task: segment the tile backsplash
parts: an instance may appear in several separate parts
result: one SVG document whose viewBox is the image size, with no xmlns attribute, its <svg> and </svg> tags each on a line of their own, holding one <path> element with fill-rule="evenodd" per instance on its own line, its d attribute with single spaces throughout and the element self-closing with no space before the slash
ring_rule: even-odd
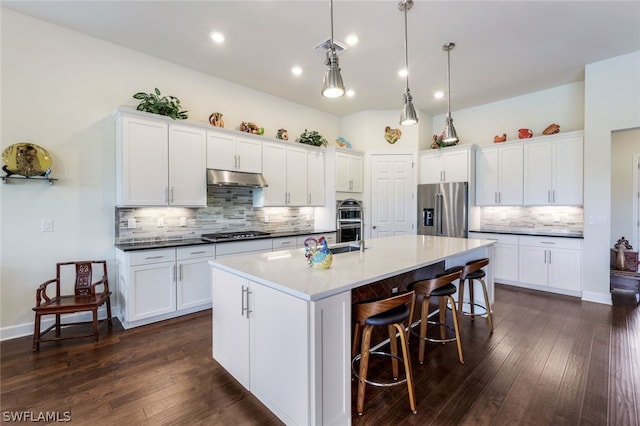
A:
<svg viewBox="0 0 640 426">
<path fill-rule="evenodd" d="M 481 228 L 486 229 L 532 228 L 541 230 L 558 229 L 574 231 L 582 231 L 584 226 L 583 208 L 579 206 L 514 206 L 510 207 L 482 207 L 480 211 L 480 220 Z"/>
<path fill-rule="evenodd" d="M 314 229 L 314 207 L 275 207 L 253 208 L 253 188 L 243 188 L 208 187 L 207 192 L 207 207 L 199 208 L 164 207 L 115 207 L 115 227 L 116 243 L 125 243 L 158 240 L 198 238 L 202 233 L 228 232 L 248 230 L 255 230 L 269 232 L 298 231 L 310 231 Z"/>
</svg>

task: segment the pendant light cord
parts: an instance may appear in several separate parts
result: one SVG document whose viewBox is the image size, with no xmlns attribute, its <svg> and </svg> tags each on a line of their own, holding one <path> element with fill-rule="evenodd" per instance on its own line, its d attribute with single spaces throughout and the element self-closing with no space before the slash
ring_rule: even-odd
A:
<svg viewBox="0 0 640 426">
<path fill-rule="evenodd" d="M 330 18 L 331 28 L 331 43 L 330 48 L 332 55 L 333 55 L 335 51 L 334 44 L 334 30 L 333 11 L 333 0 L 330 0 L 330 12 L 331 20 Z"/>
<path fill-rule="evenodd" d="M 452 48 L 451 43 L 450 43 L 447 50 L 448 61 L 447 64 L 447 73 L 448 87 L 447 91 L 448 95 L 448 115 L 449 119 L 451 117 L 450 104 L 450 52 Z"/>
<path fill-rule="evenodd" d="M 408 42 L 407 19 L 407 14 L 408 4 L 407 0 L 403 0 L 404 6 L 404 12 L 405 46 L 405 63 L 406 85 L 406 91 L 410 90 L 409 89 L 409 79 L 408 56 Z"/>
</svg>

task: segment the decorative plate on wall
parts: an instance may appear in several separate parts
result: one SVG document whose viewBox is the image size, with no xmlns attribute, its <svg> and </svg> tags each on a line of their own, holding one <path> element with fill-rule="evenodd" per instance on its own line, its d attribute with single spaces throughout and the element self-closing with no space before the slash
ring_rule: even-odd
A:
<svg viewBox="0 0 640 426">
<path fill-rule="evenodd" d="M 26 142 L 20 142 L 9 146 L 2 152 L 2 160 L 4 164 L 3 170 L 9 175 L 16 174 L 29 177 L 32 176 L 44 176 L 49 173 L 52 162 L 50 155 L 45 149 L 35 144 Z"/>
</svg>

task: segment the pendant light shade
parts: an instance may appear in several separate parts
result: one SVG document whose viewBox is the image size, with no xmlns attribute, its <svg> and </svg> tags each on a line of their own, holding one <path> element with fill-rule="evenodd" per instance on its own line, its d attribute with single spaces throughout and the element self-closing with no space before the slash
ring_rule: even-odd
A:
<svg viewBox="0 0 640 426">
<path fill-rule="evenodd" d="M 339 65 L 338 56 L 335 50 L 333 28 L 333 0 L 330 0 L 331 28 L 331 35 L 330 46 L 327 52 L 325 64 L 327 65 L 323 80 L 323 87 L 321 92 L 323 96 L 330 98 L 336 98 L 344 95 L 345 91 L 344 85 L 341 74 Z"/>
<path fill-rule="evenodd" d="M 450 101 L 450 51 L 455 47 L 455 43 L 451 42 L 443 45 L 443 50 L 447 51 L 447 79 L 448 87 L 447 91 L 448 95 L 448 112 L 447 112 L 445 128 L 442 141 L 449 144 L 453 143 L 457 143 L 459 140 L 457 133 L 453 124 L 453 120 L 451 116 Z"/>
<path fill-rule="evenodd" d="M 405 62 L 406 84 L 404 95 L 404 102 L 402 110 L 401 110 L 400 125 L 412 125 L 418 123 L 418 117 L 412 102 L 412 98 L 409 87 L 409 77 L 408 54 L 407 16 L 407 12 L 413 5 L 413 0 L 402 0 L 399 4 L 399 9 L 404 12 L 404 29 L 405 51 Z"/>
</svg>

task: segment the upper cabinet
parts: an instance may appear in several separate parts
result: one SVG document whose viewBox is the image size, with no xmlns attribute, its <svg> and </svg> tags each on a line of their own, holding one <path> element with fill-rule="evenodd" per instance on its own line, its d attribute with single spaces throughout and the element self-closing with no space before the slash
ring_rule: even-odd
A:
<svg viewBox="0 0 640 426">
<path fill-rule="evenodd" d="M 579 131 L 543 137 L 538 141 L 533 141 L 524 145 L 524 205 L 582 205 L 583 201 L 583 132 Z"/>
<path fill-rule="evenodd" d="M 307 147 L 303 145 L 284 142 L 263 142 L 263 156 L 262 173 L 269 186 L 254 192 L 254 205 L 263 207 L 268 206 L 324 206 L 324 153 L 317 148 Z"/>
<path fill-rule="evenodd" d="M 206 134 L 205 130 L 168 122 L 166 118 L 155 119 L 143 117 L 118 110 L 116 117 L 117 121 L 116 138 L 116 203 L 122 206 L 188 206 L 195 207 L 206 206 L 206 182 L 205 177 L 206 161 Z"/>
<path fill-rule="evenodd" d="M 419 171 L 420 175 L 419 184 L 426 184 L 446 182 L 469 182 L 471 174 L 471 156 L 474 145 L 459 145 L 457 146 L 434 150 L 421 151 L 419 155 Z"/>
<path fill-rule="evenodd" d="M 503 205 L 521 205 L 523 201 L 523 174 L 522 170 L 523 160 L 523 147 L 521 143 L 481 147 L 476 152 L 476 205 L 482 206 Z"/>
<path fill-rule="evenodd" d="M 363 155 L 362 153 L 338 151 L 337 148 L 335 154 L 336 180 L 335 191 L 342 192 L 351 192 L 358 193 L 363 192 Z"/>
<path fill-rule="evenodd" d="M 262 141 L 255 139 L 251 137 L 231 134 L 220 130 L 207 130 L 207 147 L 206 168 L 244 172 L 262 173 Z"/>
</svg>

